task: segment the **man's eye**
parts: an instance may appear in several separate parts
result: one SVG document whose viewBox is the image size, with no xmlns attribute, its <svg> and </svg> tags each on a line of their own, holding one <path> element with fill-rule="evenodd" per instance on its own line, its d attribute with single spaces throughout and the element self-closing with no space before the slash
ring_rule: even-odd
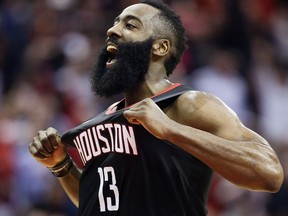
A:
<svg viewBox="0 0 288 216">
<path fill-rule="evenodd" d="M 131 29 L 136 28 L 135 26 L 129 23 L 127 23 L 126 26 L 127 29 Z"/>
</svg>

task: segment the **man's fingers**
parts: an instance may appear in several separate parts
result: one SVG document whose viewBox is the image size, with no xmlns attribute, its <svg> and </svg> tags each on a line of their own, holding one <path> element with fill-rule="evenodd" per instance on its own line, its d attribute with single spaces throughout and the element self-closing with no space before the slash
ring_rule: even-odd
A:
<svg viewBox="0 0 288 216">
<path fill-rule="evenodd" d="M 46 156 L 44 157 L 48 157 L 52 155 L 51 154 L 47 149 L 49 145 L 52 146 L 51 145 L 47 139 L 48 139 L 46 135 L 43 131 L 40 131 L 36 137 L 34 137 L 32 145 L 36 148 L 37 152 L 41 153 L 39 154 Z M 51 149 L 51 147 L 49 148 Z"/>
<path fill-rule="evenodd" d="M 45 152 L 51 153 L 53 152 L 53 148 L 52 144 L 49 139 L 47 133 L 44 131 L 39 131 L 38 136 L 40 142 L 41 143 L 37 146 L 42 145 L 44 151 L 45 150 L 47 151 Z M 38 140 L 36 140 L 36 141 L 38 145 Z"/>
<path fill-rule="evenodd" d="M 41 154 L 34 145 L 34 141 L 33 143 L 31 143 L 28 147 L 30 153 L 33 157 L 38 158 L 44 160 L 47 158 L 47 157 Z"/>
<path fill-rule="evenodd" d="M 136 117 L 137 116 L 137 112 L 131 111 L 132 110 L 128 110 L 123 113 L 123 114 L 126 119 L 132 124 L 140 124 L 140 123 Z"/>
<path fill-rule="evenodd" d="M 52 167 L 54 166 L 61 161 L 67 156 L 67 151 L 66 146 L 62 144 L 60 135 L 56 129 L 52 128 L 48 128 L 47 130 L 43 131 L 39 131 L 37 135 L 34 137 L 32 142 L 29 146 L 28 149 L 30 153 L 38 162 L 47 167 Z"/>
<path fill-rule="evenodd" d="M 144 124 L 148 123 L 149 125 L 149 120 L 152 110 L 156 108 L 155 103 L 152 99 L 148 98 L 145 99 L 137 103 L 130 107 L 130 109 L 126 110 L 123 114 L 124 116 L 130 123 L 135 124 Z"/>
<path fill-rule="evenodd" d="M 61 137 L 57 130 L 51 127 L 49 127 L 46 132 L 47 134 L 47 138 L 48 136 L 49 142 L 50 142 L 52 147 L 54 148 L 52 149 L 57 149 L 61 143 Z"/>
<path fill-rule="evenodd" d="M 61 143 L 61 139 L 59 133 L 53 128 L 49 128 L 45 131 L 39 131 L 36 137 L 34 137 L 33 142 L 34 143 L 30 144 L 33 155 L 40 158 L 47 157 L 51 156 L 54 150 L 58 148 Z"/>
</svg>

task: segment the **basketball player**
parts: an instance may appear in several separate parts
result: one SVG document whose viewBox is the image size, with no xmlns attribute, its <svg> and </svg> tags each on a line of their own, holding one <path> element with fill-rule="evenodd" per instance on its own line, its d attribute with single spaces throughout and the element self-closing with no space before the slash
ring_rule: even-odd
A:
<svg viewBox="0 0 288 216">
<path fill-rule="evenodd" d="M 98 95 L 108 97 L 120 92 L 124 93 L 124 99 L 115 103 L 102 113 L 65 133 L 61 137 L 55 128 L 49 128 L 44 131 L 40 131 L 29 146 L 29 151 L 37 161 L 48 168 L 58 179 L 70 198 L 79 209 L 79 215 L 162 216 L 184 216 L 207 215 L 206 205 L 212 173 L 216 172 L 234 184 L 250 190 L 272 192 L 278 191 L 283 181 L 283 171 L 276 154 L 264 138 L 244 126 L 233 111 L 215 96 L 192 90 L 186 86 L 171 82 L 167 79 L 179 61 L 186 42 L 182 25 L 178 16 L 164 4 L 157 1 L 146 0 L 128 7 L 115 19 L 114 25 L 107 31 L 107 42 L 93 68 L 92 89 Z M 81 171 L 66 152 L 69 146 L 76 146 L 85 168 Z"/>
</svg>

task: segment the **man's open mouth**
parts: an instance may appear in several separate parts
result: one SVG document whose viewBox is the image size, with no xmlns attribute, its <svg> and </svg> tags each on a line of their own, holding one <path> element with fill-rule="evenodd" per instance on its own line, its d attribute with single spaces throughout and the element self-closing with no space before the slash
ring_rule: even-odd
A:
<svg viewBox="0 0 288 216">
<path fill-rule="evenodd" d="M 117 62 L 117 60 L 116 55 L 118 51 L 118 47 L 114 44 L 110 44 L 112 43 L 108 44 L 106 50 L 107 50 L 109 54 L 109 58 L 107 62 L 106 61 L 106 66 L 108 67 L 113 65 L 113 64 Z"/>
</svg>

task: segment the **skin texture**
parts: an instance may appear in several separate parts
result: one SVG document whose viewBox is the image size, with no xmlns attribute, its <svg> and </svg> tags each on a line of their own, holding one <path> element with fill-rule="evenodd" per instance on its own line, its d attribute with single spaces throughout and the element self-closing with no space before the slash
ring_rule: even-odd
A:
<svg viewBox="0 0 288 216">
<path fill-rule="evenodd" d="M 125 106 L 132 105 L 130 109 L 124 112 L 124 115 L 131 124 L 140 124 L 156 137 L 166 140 L 178 146 L 201 160 L 217 173 L 238 186 L 251 190 L 273 192 L 278 191 L 283 181 L 283 171 L 276 154 L 264 138 L 247 128 L 241 123 L 235 113 L 216 97 L 202 92 L 190 91 L 178 97 L 174 103 L 162 110 L 149 98 L 172 85 L 167 79 L 164 63 L 173 48 L 171 41 L 164 39 L 157 39 L 153 43 L 149 68 L 144 81 L 137 88 L 130 92 L 125 92 Z M 159 10 L 144 4 L 136 4 L 127 8 L 119 15 L 114 24 L 107 32 L 108 37 L 117 37 L 118 42 L 129 42 L 144 41 L 152 35 L 152 16 L 156 14 Z M 38 162 L 47 167 L 53 167 L 64 159 L 67 153 L 66 147 L 61 143 L 58 132 L 52 127 L 44 131 L 40 131 L 29 146 L 30 153 Z M 79 178 L 82 172 L 74 165 L 71 170 L 65 177 L 59 178 L 60 183 L 76 206 L 78 205 Z"/>
</svg>

